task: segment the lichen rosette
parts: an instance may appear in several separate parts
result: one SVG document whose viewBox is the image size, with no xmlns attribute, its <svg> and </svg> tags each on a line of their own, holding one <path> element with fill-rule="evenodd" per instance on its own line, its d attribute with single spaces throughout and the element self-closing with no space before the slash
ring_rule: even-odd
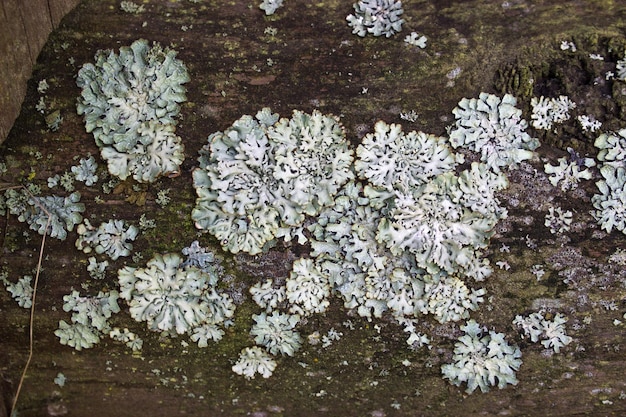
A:
<svg viewBox="0 0 626 417">
<path fill-rule="evenodd" d="M 306 241 L 302 228 L 306 216 L 316 216 L 323 207 L 330 205 L 341 186 L 353 176 L 351 169 L 352 153 L 348 147 L 343 128 L 334 116 L 325 116 L 315 110 L 311 115 L 295 110 L 291 119 L 278 120 L 266 107 L 254 117 L 245 114 L 224 131 L 211 134 L 207 143 L 200 152 L 200 167 L 193 172 L 194 186 L 198 196 L 192 215 L 197 228 L 208 231 L 218 238 L 224 248 L 234 253 L 242 251 L 251 254 L 258 254 L 273 244 L 277 236 L 290 240 L 297 236 L 300 243 Z"/>
<path fill-rule="evenodd" d="M 503 167 L 511 166 L 533 157 L 533 152 L 539 145 L 539 141 L 525 132 L 528 124 L 522 117 L 522 110 L 516 107 L 517 99 L 507 93 L 503 98 L 482 92 L 478 98 L 468 99 L 464 97 L 453 111 L 456 121 L 449 133 L 451 145 L 455 148 L 463 147 L 480 154 L 481 161 L 487 164 L 492 170 L 498 171 Z"/>
<path fill-rule="evenodd" d="M 151 330 L 177 334 L 190 333 L 206 324 L 215 325 L 221 324 L 233 315 L 235 307 L 230 296 L 219 292 L 216 287 L 218 279 L 216 273 L 209 273 L 193 266 L 183 266 L 183 260 L 179 255 L 170 253 L 165 255 L 157 254 L 148 262 L 146 268 L 136 268 L 127 266 L 117 271 L 120 287 L 120 297 L 128 301 L 131 316 L 138 321 L 145 321 Z"/>
<path fill-rule="evenodd" d="M 77 84 L 82 90 L 77 106 L 78 114 L 84 117 L 86 130 L 94 135 L 96 143 L 101 149 L 102 156 L 107 162 L 111 173 L 125 180 L 129 176 L 140 182 L 153 182 L 158 175 L 171 175 L 176 173 L 182 160 L 182 143 L 173 133 L 181 103 L 186 100 L 186 88 L 182 85 L 190 80 L 184 63 L 176 58 L 176 52 L 155 43 L 151 48 L 147 40 L 134 41 L 129 47 L 121 47 L 118 55 L 112 51 L 98 51 L 95 56 L 95 63 L 85 63 L 78 73 Z M 169 152 L 169 163 L 154 164 L 154 159 L 163 159 L 163 152 Z M 176 150 L 163 151 L 171 146 Z M 149 159 L 144 165 L 147 154 Z"/>
</svg>

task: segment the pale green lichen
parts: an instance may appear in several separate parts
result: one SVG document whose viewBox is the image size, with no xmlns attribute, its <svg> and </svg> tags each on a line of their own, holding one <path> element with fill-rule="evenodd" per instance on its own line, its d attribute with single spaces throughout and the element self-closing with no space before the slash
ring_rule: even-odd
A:
<svg viewBox="0 0 626 417">
<path fill-rule="evenodd" d="M 479 153 L 483 162 L 496 171 L 505 166 L 511 166 L 533 157 L 533 152 L 539 145 L 539 141 L 526 133 L 527 123 L 522 117 L 522 111 L 516 107 L 517 99 L 507 93 L 503 98 L 482 92 L 477 98 L 468 99 L 464 97 L 453 111 L 456 119 L 455 125 L 449 130 L 450 142 L 454 148 L 463 147 L 473 151 Z"/>
<path fill-rule="evenodd" d="M 604 230 L 610 233 L 614 228 L 626 234 L 626 129 L 613 133 L 602 134 L 596 140 L 594 144 L 599 149 L 598 160 L 602 162 L 600 173 L 604 178 L 596 183 L 600 193 L 592 196 L 592 203 L 595 209 L 592 214 Z"/>
<path fill-rule="evenodd" d="M 508 384 L 517 385 L 518 381 L 515 374 L 522 363 L 520 349 L 516 346 L 509 345 L 504 338 L 504 334 L 493 331 L 485 332 L 473 319 L 460 328 L 465 334 L 459 338 L 455 345 L 453 363 L 442 365 L 441 369 L 444 378 L 450 380 L 454 385 L 459 386 L 463 383 L 467 383 L 466 393 L 472 393 L 476 388 L 480 388 L 482 392 L 488 392 L 490 386 L 497 385 L 501 390 Z"/>
<path fill-rule="evenodd" d="M 268 352 L 274 355 L 279 354 L 285 354 L 291 357 L 301 346 L 301 337 L 294 329 L 300 319 L 299 315 L 284 314 L 274 310 L 270 316 L 264 312 L 252 316 L 255 323 L 252 327 L 250 333 L 254 338 L 255 343 L 266 348 Z"/>
<path fill-rule="evenodd" d="M 56 196 L 37 196 L 23 188 L 5 190 L 4 198 L 4 202 L 10 214 L 16 215 L 19 221 L 28 223 L 31 229 L 36 231 L 42 235 L 46 233 L 52 237 L 62 240 L 66 239 L 68 231 L 72 231 L 76 225 L 83 220 L 82 214 L 85 209 L 84 204 L 80 203 L 81 193 L 75 192 L 66 197 Z"/>
<path fill-rule="evenodd" d="M 354 13 L 347 16 L 346 19 L 354 34 L 363 37 L 369 33 L 375 36 L 385 35 L 386 37 L 390 37 L 396 33 L 401 31 L 404 21 L 401 17 L 404 11 L 400 0 L 360 0 L 353 5 Z"/>
<path fill-rule="evenodd" d="M 64 301 L 63 310 L 67 312 L 72 312 L 71 323 L 68 323 L 63 320 L 59 321 L 59 328 L 55 331 L 55 335 L 60 338 L 60 343 L 66 345 L 73 347 L 79 351 L 85 348 L 90 348 L 99 342 L 103 334 L 108 334 L 110 330 L 110 326 L 107 320 L 115 313 L 121 311 L 117 302 L 119 295 L 117 291 L 103 292 L 99 292 L 97 296 L 82 296 L 75 290 L 63 297 Z"/>
<path fill-rule="evenodd" d="M 559 353 L 561 348 L 570 344 L 573 339 L 566 334 L 565 323 L 569 320 L 561 313 L 554 314 L 552 320 L 548 319 L 543 311 L 531 313 L 527 318 L 517 314 L 513 322 L 522 332 L 525 337 L 536 343 L 540 341 L 543 346 L 548 349 L 552 349 L 555 353 Z"/>
<path fill-rule="evenodd" d="M 98 166 L 93 156 L 89 156 L 88 158 L 81 158 L 78 165 L 71 167 L 71 171 L 74 175 L 77 181 L 84 182 L 88 186 L 92 186 L 98 181 L 98 177 L 96 173 Z"/>
<path fill-rule="evenodd" d="M 382 219 L 379 225 L 377 239 L 385 243 L 394 255 L 399 255 L 406 250 L 414 255 L 418 265 L 433 273 L 443 270 L 452 273 L 459 271 L 471 275 L 478 280 L 485 278 L 481 268 L 477 268 L 477 263 L 481 257 L 480 249 L 486 247 L 493 232 L 493 228 L 499 219 L 506 217 L 506 210 L 499 205 L 495 192 L 506 187 L 508 183 L 504 175 L 491 172 L 483 165 L 474 163 L 471 168 L 457 176 L 451 172 L 440 174 L 428 183 L 408 194 L 398 196 L 388 216 Z"/>
<path fill-rule="evenodd" d="M 183 62 L 175 58 L 177 53 L 155 43 L 151 48 L 146 40 L 137 40 L 128 47 L 120 48 L 119 54 L 109 51 L 97 51 L 95 64 L 85 64 L 78 73 L 77 85 L 83 89 L 77 107 L 78 113 L 84 116 L 86 129 L 93 134 L 102 156 L 107 162 L 110 173 L 123 179 L 131 177 L 140 182 L 154 182 L 158 176 L 176 175 L 184 157 L 182 141 L 175 133 L 176 118 L 180 110 L 180 104 L 186 100 L 184 84 L 190 80 Z"/>
<path fill-rule="evenodd" d="M 31 285 L 32 276 L 26 275 L 18 279 L 16 283 L 9 281 L 6 273 L 1 273 L 0 278 L 6 289 L 16 301 L 20 307 L 27 308 L 31 308 L 32 304 L 33 289 Z"/>
<path fill-rule="evenodd" d="M 96 229 L 86 218 L 83 223 L 78 226 L 77 231 L 79 236 L 75 243 L 76 248 L 86 253 L 90 253 L 94 251 L 98 254 L 106 254 L 113 260 L 130 255 L 133 247 L 131 241 L 135 240 L 139 232 L 138 228 L 133 225 L 126 225 L 125 220 L 111 220 L 101 223 Z"/>
<path fill-rule="evenodd" d="M 371 185 L 390 191 L 396 190 L 405 192 L 422 184 L 436 175 L 453 170 L 461 158 L 453 153 L 446 138 L 420 132 L 412 131 L 405 134 L 399 124 L 388 124 L 380 120 L 374 127 L 374 133 L 370 133 L 365 136 L 356 151 L 357 158 L 354 165 L 357 173 L 361 178 L 367 179 Z"/>
<path fill-rule="evenodd" d="M 280 8 L 283 4 L 283 0 L 263 0 L 261 4 L 259 6 L 260 9 L 264 11 L 266 15 L 273 15 L 279 7 Z"/>
<path fill-rule="evenodd" d="M 592 178 L 592 173 L 588 168 L 596 166 L 595 161 L 591 158 L 581 158 L 575 151 L 570 150 L 571 158 L 561 157 L 557 161 L 560 165 L 554 166 L 548 163 L 544 165 L 544 172 L 549 175 L 549 181 L 555 187 L 559 186 L 563 192 L 570 190 L 576 189 L 581 180 L 588 180 Z"/>
<path fill-rule="evenodd" d="M 546 98 L 542 96 L 538 99 L 534 96 L 531 100 L 532 112 L 531 116 L 532 122 L 532 126 L 537 129 L 549 130 L 556 124 L 560 124 L 568 120 L 570 117 L 569 111 L 576 108 L 576 104 L 566 96 L 562 95 L 557 98 Z"/>
<path fill-rule="evenodd" d="M 118 271 L 118 278 L 120 286 L 120 296 L 128 302 L 131 316 L 138 321 L 145 321 L 151 330 L 174 334 L 188 333 L 201 347 L 207 345 L 207 340 L 220 340 L 224 332 L 219 328 L 234 315 L 235 306 L 230 296 L 217 288 L 219 278 L 215 271 L 203 270 L 191 265 L 185 265 L 183 258 L 174 253 L 162 254 L 157 254 L 148 262 L 146 268 L 138 268 L 127 266 Z"/>
<path fill-rule="evenodd" d="M 295 111 L 290 119 L 283 118 L 277 122 L 269 109 L 263 109 L 256 117 L 244 116 L 223 132 L 214 133 L 209 138 L 209 143 L 201 150 L 200 167 L 193 172 L 194 186 L 198 195 L 191 217 L 199 229 L 207 230 L 218 238 L 224 248 L 234 253 L 241 251 L 256 255 L 273 244 L 274 238 L 281 237 L 290 240 L 297 236 L 301 244 L 306 239 L 302 233 L 302 224 L 307 216 L 316 216 L 323 207 L 332 204 L 334 196 L 345 182 L 352 178 L 352 151 L 348 149 L 344 130 L 337 118 L 315 111 L 311 114 Z"/>
<path fill-rule="evenodd" d="M 239 357 L 235 364 L 232 367 L 233 372 L 243 376 L 247 379 L 254 379 L 257 373 L 261 375 L 264 378 L 269 378 L 272 374 L 276 367 L 276 361 L 265 351 L 257 346 L 252 347 L 246 347 L 240 352 Z"/>
</svg>

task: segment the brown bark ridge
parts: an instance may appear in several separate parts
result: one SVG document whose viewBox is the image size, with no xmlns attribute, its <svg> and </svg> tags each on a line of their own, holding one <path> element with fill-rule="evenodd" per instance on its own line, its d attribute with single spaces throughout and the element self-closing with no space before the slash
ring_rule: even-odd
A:
<svg viewBox="0 0 626 417">
<path fill-rule="evenodd" d="M 34 64 L 41 49 L 45 43 L 50 32 L 57 27 L 62 17 L 78 4 L 80 0 L 1 0 L 0 29 L 0 144 L 6 138 L 20 110 L 26 91 L 26 82 L 29 78 Z"/>
</svg>

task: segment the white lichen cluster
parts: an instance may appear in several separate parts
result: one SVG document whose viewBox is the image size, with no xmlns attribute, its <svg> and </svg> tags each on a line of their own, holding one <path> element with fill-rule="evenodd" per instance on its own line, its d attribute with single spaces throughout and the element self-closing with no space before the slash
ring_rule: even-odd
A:
<svg viewBox="0 0 626 417">
<path fill-rule="evenodd" d="M 387 38 L 401 31 L 404 21 L 401 17 L 404 11 L 400 0 L 360 0 L 353 5 L 354 13 L 347 16 L 348 25 L 352 28 L 352 33 L 362 37 L 366 36 L 368 33 L 374 36 L 378 36 L 385 35 Z"/>
<path fill-rule="evenodd" d="M 85 183 L 85 185 L 90 186 L 94 185 L 98 181 L 98 177 L 96 173 L 98 166 L 93 156 L 89 156 L 88 158 L 82 158 L 79 160 L 79 164 L 70 168 L 72 173 L 74 174 L 76 180 Z"/>
<path fill-rule="evenodd" d="M 521 351 L 517 346 L 509 344 L 504 338 L 504 334 L 493 331 L 486 332 L 476 321 L 470 319 L 461 329 L 465 334 L 457 340 L 454 350 L 453 363 L 442 365 L 441 369 L 444 378 L 450 380 L 454 385 L 459 386 L 463 383 L 467 383 L 466 393 L 472 393 L 477 387 L 483 392 L 489 391 L 490 387 L 497 385 L 501 390 L 508 384 L 517 385 L 518 381 L 515 374 L 521 364 Z"/>
<path fill-rule="evenodd" d="M 423 35 L 419 35 L 418 33 L 414 32 L 412 32 L 412 33 L 406 36 L 404 40 L 404 42 L 410 45 L 415 46 L 421 49 L 422 49 L 426 48 L 427 38 L 427 37 Z"/>
<path fill-rule="evenodd" d="M 115 313 L 120 311 L 118 302 L 119 295 L 117 291 L 103 292 L 99 292 L 97 296 L 82 296 L 75 290 L 63 297 L 64 302 L 63 310 L 67 312 L 72 312 L 70 324 L 63 320 L 59 321 L 59 328 L 55 331 L 55 335 L 60 338 L 60 343 L 66 345 L 70 346 L 80 351 L 84 348 L 90 348 L 97 344 L 102 336 L 108 334 L 111 328 L 107 320 Z"/>
<path fill-rule="evenodd" d="M 557 207 L 550 207 L 548 212 L 545 216 L 544 221 L 544 225 L 549 228 L 550 232 L 553 234 L 561 234 L 566 232 L 570 230 L 570 226 L 573 220 L 573 213 L 568 210 L 564 210 L 560 207 L 556 206 Z"/>
<path fill-rule="evenodd" d="M 131 1 L 130 1 L 125 0 L 120 2 L 120 10 L 121 10 L 127 13 L 135 14 L 139 14 L 145 12 L 145 8 L 143 4 L 139 5 Z"/>
<path fill-rule="evenodd" d="M 84 203 L 80 203 L 81 195 L 77 191 L 65 197 L 53 195 L 49 196 L 38 196 L 24 188 L 6 190 L 0 204 L 0 208 L 5 207 L 9 213 L 15 215 L 20 222 L 28 223 L 30 228 L 42 235 L 46 233 L 52 237 L 62 240 L 66 239 L 68 231 L 72 231 L 83 219 L 82 214 L 85 209 Z"/>
<path fill-rule="evenodd" d="M 617 132 L 601 134 L 596 140 L 594 144 L 600 150 L 597 157 L 601 161 L 600 170 L 603 179 L 595 183 L 600 193 L 591 197 L 594 209 L 591 213 L 605 231 L 610 232 L 615 229 L 626 233 L 626 129 L 622 129 Z"/>
<path fill-rule="evenodd" d="M 468 317 L 471 310 L 475 310 L 481 301 L 484 290 L 469 289 L 459 278 L 444 271 L 429 273 L 423 267 L 419 267 L 415 258 L 408 250 L 395 256 L 377 236 L 378 227 L 383 218 L 382 213 L 372 207 L 368 198 L 364 196 L 361 185 L 350 183 L 338 198 L 335 206 L 325 210 L 311 227 L 314 238 L 311 243 L 313 251 L 311 255 L 316 257 L 315 262 L 306 264 L 313 269 L 309 274 L 327 276 L 333 290 L 343 299 L 345 307 L 354 309 L 363 317 L 381 317 L 384 312 L 389 311 L 399 321 L 424 314 L 432 314 L 440 323 Z"/>
<path fill-rule="evenodd" d="M 452 151 L 446 138 L 415 131 L 404 133 L 401 126 L 397 124 L 388 124 L 380 120 L 374 127 L 374 133 L 367 134 L 362 140 L 356 151 L 357 159 L 354 165 L 357 173 L 375 187 L 391 192 L 395 190 L 406 192 L 423 184 L 430 179 L 440 174 L 453 170 L 459 161 Z"/>
<path fill-rule="evenodd" d="M 481 250 L 487 246 L 495 225 L 501 219 L 506 217 L 508 211 L 499 205 L 495 193 L 509 185 L 506 177 L 500 172 L 496 173 L 490 170 L 483 164 L 473 163 L 470 168 L 457 175 L 451 172 L 438 175 L 432 180 L 408 193 L 400 194 L 395 197 L 393 206 L 386 217 L 382 219 L 378 227 L 377 239 L 385 244 L 396 257 L 406 250 L 414 255 L 418 265 L 431 273 L 442 271 L 449 273 L 461 272 L 480 281 L 486 276 L 481 259 Z"/>
<path fill-rule="evenodd" d="M 264 309 L 268 312 L 278 308 L 283 305 L 286 298 L 286 290 L 285 286 L 275 286 L 273 279 L 268 279 L 262 282 L 259 282 L 252 286 L 249 290 L 252 296 L 253 301 L 260 307 Z"/>
<path fill-rule="evenodd" d="M 201 347 L 207 346 L 209 340 L 219 341 L 225 332 L 221 328 L 234 314 L 235 306 L 230 296 L 218 287 L 219 278 L 216 271 L 210 268 L 201 269 L 190 265 L 185 265 L 183 258 L 175 253 L 157 254 L 147 262 L 145 269 L 126 266 L 118 271 L 118 279 L 120 287 L 120 297 L 127 301 L 131 316 L 138 321 L 145 321 L 149 329 L 173 335 L 187 333 Z"/>
<path fill-rule="evenodd" d="M 562 313 L 555 313 L 552 320 L 547 319 L 543 311 L 531 313 L 528 317 L 517 315 L 512 323 L 517 326 L 526 338 L 528 338 L 535 343 L 539 341 L 547 349 L 553 349 L 554 353 L 559 353 L 561 348 L 568 345 L 573 339 L 566 334 L 565 324 L 568 320 Z"/>
<path fill-rule="evenodd" d="M 305 280 L 298 282 L 293 281 L 294 273 L 292 273 L 292 284 L 282 285 L 276 287 L 271 279 L 256 284 L 250 288 L 253 300 L 266 311 L 251 317 L 254 321 L 249 334 L 257 346 L 242 349 L 238 362 L 232 367 L 233 371 L 250 379 L 258 372 L 265 378 L 269 377 L 277 365 L 271 355 L 285 355 L 292 356 L 302 346 L 302 339 L 296 328 L 300 321 L 301 316 L 293 311 L 300 311 L 305 314 L 324 311 L 317 306 L 322 305 L 326 307 L 327 301 L 320 302 L 319 290 L 325 293 L 321 298 L 325 297 L 329 291 L 328 285 L 324 286 L 312 279 L 310 283 Z M 292 302 L 290 311 L 286 312 L 280 311 L 286 309 L 287 295 L 288 291 L 291 297 L 290 302 Z M 305 297 L 310 290 L 311 296 L 310 300 Z M 303 289 L 297 289 L 298 285 L 304 285 Z M 311 311 L 304 310 L 310 307 Z"/>
<path fill-rule="evenodd" d="M 273 15 L 279 7 L 280 8 L 283 4 L 283 0 L 263 0 L 261 4 L 259 6 L 260 9 L 264 11 L 266 15 Z"/>
<path fill-rule="evenodd" d="M 441 323 L 469 318 L 469 314 L 483 301 L 484 289 L 474 288 L 464 281 L 469 278 L 479 281 L 491 274 L 492 270 L 481 252 L 488 244 L 496 223 L 508 214 L 494 194 L 509 184 L 499 164 L 492 169 L 487 164 L 475 163 L 457 173 L 457 168 L 464 158 L 454 153 L 447 138 L 419 132 L 404 133 L 400 126 L 377 122 L 373 133 L 366 135 L 357 150 L 354 169 L 362 182 L 349 181 L 334 198 L 333 204 L 323 208 L 308 228 L 311 251 L 310 258 L 304 257 L 295 261 L 289 278 L 281 285 L 269 280 L 255 284 L 250 291 L 258 305 L 266 311 L 264 318 L 277 313 L 281 318 L 308 315 L 325 311 L 331 293 L 341 296 L 345 306 L 368 318 L 380 317 L 387 311 L 401 323 L 423 315 L 431 315 Z M 518 129 L 508 129 L 517 133 L 526 126 L 516 118 Z M 510 147 L 501 153 L 516 153 L 520 148 Z M 502 158 L 510 163 L 523 158 Z"/>
<path fill-rule="evenodd" d="M 194 186 L 198 196 L 191 216 L 199 229 L 206 230 L 218 238 L 224 248 L 234 253 L 241 251 L 256 255 L 275 243 L 275 238 L 282 237 L 288 241 L 297 236 L 299 242 L 303 243 L 306 239 L 302 233 L 302 227 L 306 216 L 316 216 L 321 209 L 333 203 L 333 198 L 344 183 L 354 177 L 351 168 L 353 157 L 345 136 L 344 128 L 336 117 L 314 111 L 311 115 L 295 110 L 290 118 L 279 118 L 266 107 L 254 117 L 244 116 L 223 132 L 218 132 L 209 136 L 208 143 L 200 152 L 200 167 L 193 172 Z"/>
<path fill-rule="evenodd" d="M 594 167 L 596 164 L 594 158 L 585 158 L 581 157 L 572 148 L 567 148 L 570 153 L 570 157 L 562 157 L 557 160 L 559 165 L 555 166 L 548 163 L 544 164 L 544 172 L 549 175 L 549 181 L 555 187 L 559 186 L 564 192 L 578 188 L 578 185 L 581 180 L 588 180 L 592 178 L 593 174 L 588 168 Z"/>
<path fill-rule="evenodd" d="M 501 98 L 497 96 L 485 93 L 481 93 L 478 98 L 468 99 L 464 98 L 453 111 L 457 122 L 449 131 L 451 145 L 455 148 L 464 147 L 480 154 L 483 162 L 496 171 L 501 167 L 514 165 L 533 156 L 533 150 L 539 146 L 539 141 L 526 133 L 527 123 L 522 117 L 522 111 L 516 107 L 517 99 L 508 94 Z"/>
<path fill-rule="evenodd" d="M 20 307 L 27 308 L 31 308 L 32 304 L 33 289 L 31 285 L 32 276 L 26 275 L 18 279 L 16 283 L 9 281 L 5 272 L 0 273 L 0 280 L 4 284 L 5 288 L 11 295 L 13 299 L 17 302 Z"/>
<path fill-rule="evenodd" d="M 595 132 L 601 128 L 602 124 L 601 122 L 597 120 L 591 115 L 580 115 L 576 117 L 579 123 L 579 124 L 584 132 Z"/>
<path fill-rule="evenodd" d="M 626 55 L 625 57 L 617 61 L 616 66 L 616 73 L 617 71 L 616 78 L 619 80 L 626 81 Z"/>
<path fill-rule="evenodd" d="M 90 253 L 93 251 L 98 254 L 106 254 L 113 260 L 130 255 L 132 251 L 133 246 L 131 242 L 135 240 L 139 232 L 138 228 L 132 224 L 127 226 L 125 220 L 111 220 L 102 223 L 96 228 L 86 219 L 77 228 L 78 237 L 75 243 L 76 248 L 86 253 Z"/>
<path fill-rule="evenodd" d="M 534 96 L 531 100 L 532 112 L 531 116 L 532 122 L 532 126 L 537 129 L 549 130 L 556 124 L 560 124 L 568 120 L 571 117 L 569 111 L 576 108 L 576 104 L 566 96 L 562 95 L 557 98 L 548 98 L 541 96 L 539 99 Z"/>
<path fill-rule="evenodd" d="M 247 347 L 242 350 L 236 363 L 232 366 L 232 370 L 236 373 L 243 376 L 247 379 L 254 379 L 257 373 L 261 375 L 264 378 L 269 378 L 272 374 L 276 367 L 276 361 L 264 350 L 257 346 L 252 347 Z"/>
<path fill-rule="evenodd" d="M 127 328 L 122 329 L 115 327 L 109 331 L 109 335 L 111 339 L 124 343 L 124 344 L 135 352 L 140 351 L 143 346 L 143 340 L 136 334 L 132 332 Z"/>
<path fill-rule="evenodd" d="M 184 158 L 182 141 L 175 133 L 176 118 L 180 110 L 180 104 L 186 100 L 184 84 L 190 80 L 183 62 L 175 58 L 176 52 L 155 44 L 151 48 L 146 40 L 137 40 L 128 47 L 121 47 L 118 55 L 112 51 L 98 51 L 95 56 L 95 64 L 87 63 L 78 71 L 77 85 L 83 89 L 77 106 L 78 114 L 83 115 L 87 132 L 93 133 L 96 143 L 101 150 L 101 155 L 107 162 L 109 172 L 123 180 L 130 177 L 139 182 L 153 182 L 158 177 L 176 175 Z"/>
<path fill-rule="evenodd" d="M 289 312 L 296 315 L 307 316 L 316 313 L 324 313 L 329 305 L 330 290 L 331 288 L 328 276 L 322 273 L 313 267 L 313 259 L 300 258 L 294 262 L 290 275 L 285 284 L 285 296 L 289 305 Z"/>
<path fill-rule="evenodd" d="M 300 335 L 295 329 L 300 319 L 300 315 L 288 314 L 284 314 L 274 310 L 270 315 L 264 312 L 252 316 L 255 323 L 252 327 L 250 333 L 253 337 L 256 344 L 265 348 L 271 355 L 281 354 L 291 356 L 300 348 L 302 343 Z"/>
</svg>

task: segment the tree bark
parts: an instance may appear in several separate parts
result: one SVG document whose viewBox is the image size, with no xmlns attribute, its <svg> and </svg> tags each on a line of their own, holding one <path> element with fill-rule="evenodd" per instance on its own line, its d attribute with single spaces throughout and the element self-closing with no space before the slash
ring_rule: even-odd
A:
<svg viewBox="0 0 626 417">
<path fill-rule="evenodd" d="M 79 0 L 1 0 L 2 13 L 0 17 L 0 143 L 5 140 L 20 110 L 26 91 L 26 83 L 29 78 L 40 51 L 52 30 L 57 27 L 63 16 L 79 3 Z"/>
</svg>

